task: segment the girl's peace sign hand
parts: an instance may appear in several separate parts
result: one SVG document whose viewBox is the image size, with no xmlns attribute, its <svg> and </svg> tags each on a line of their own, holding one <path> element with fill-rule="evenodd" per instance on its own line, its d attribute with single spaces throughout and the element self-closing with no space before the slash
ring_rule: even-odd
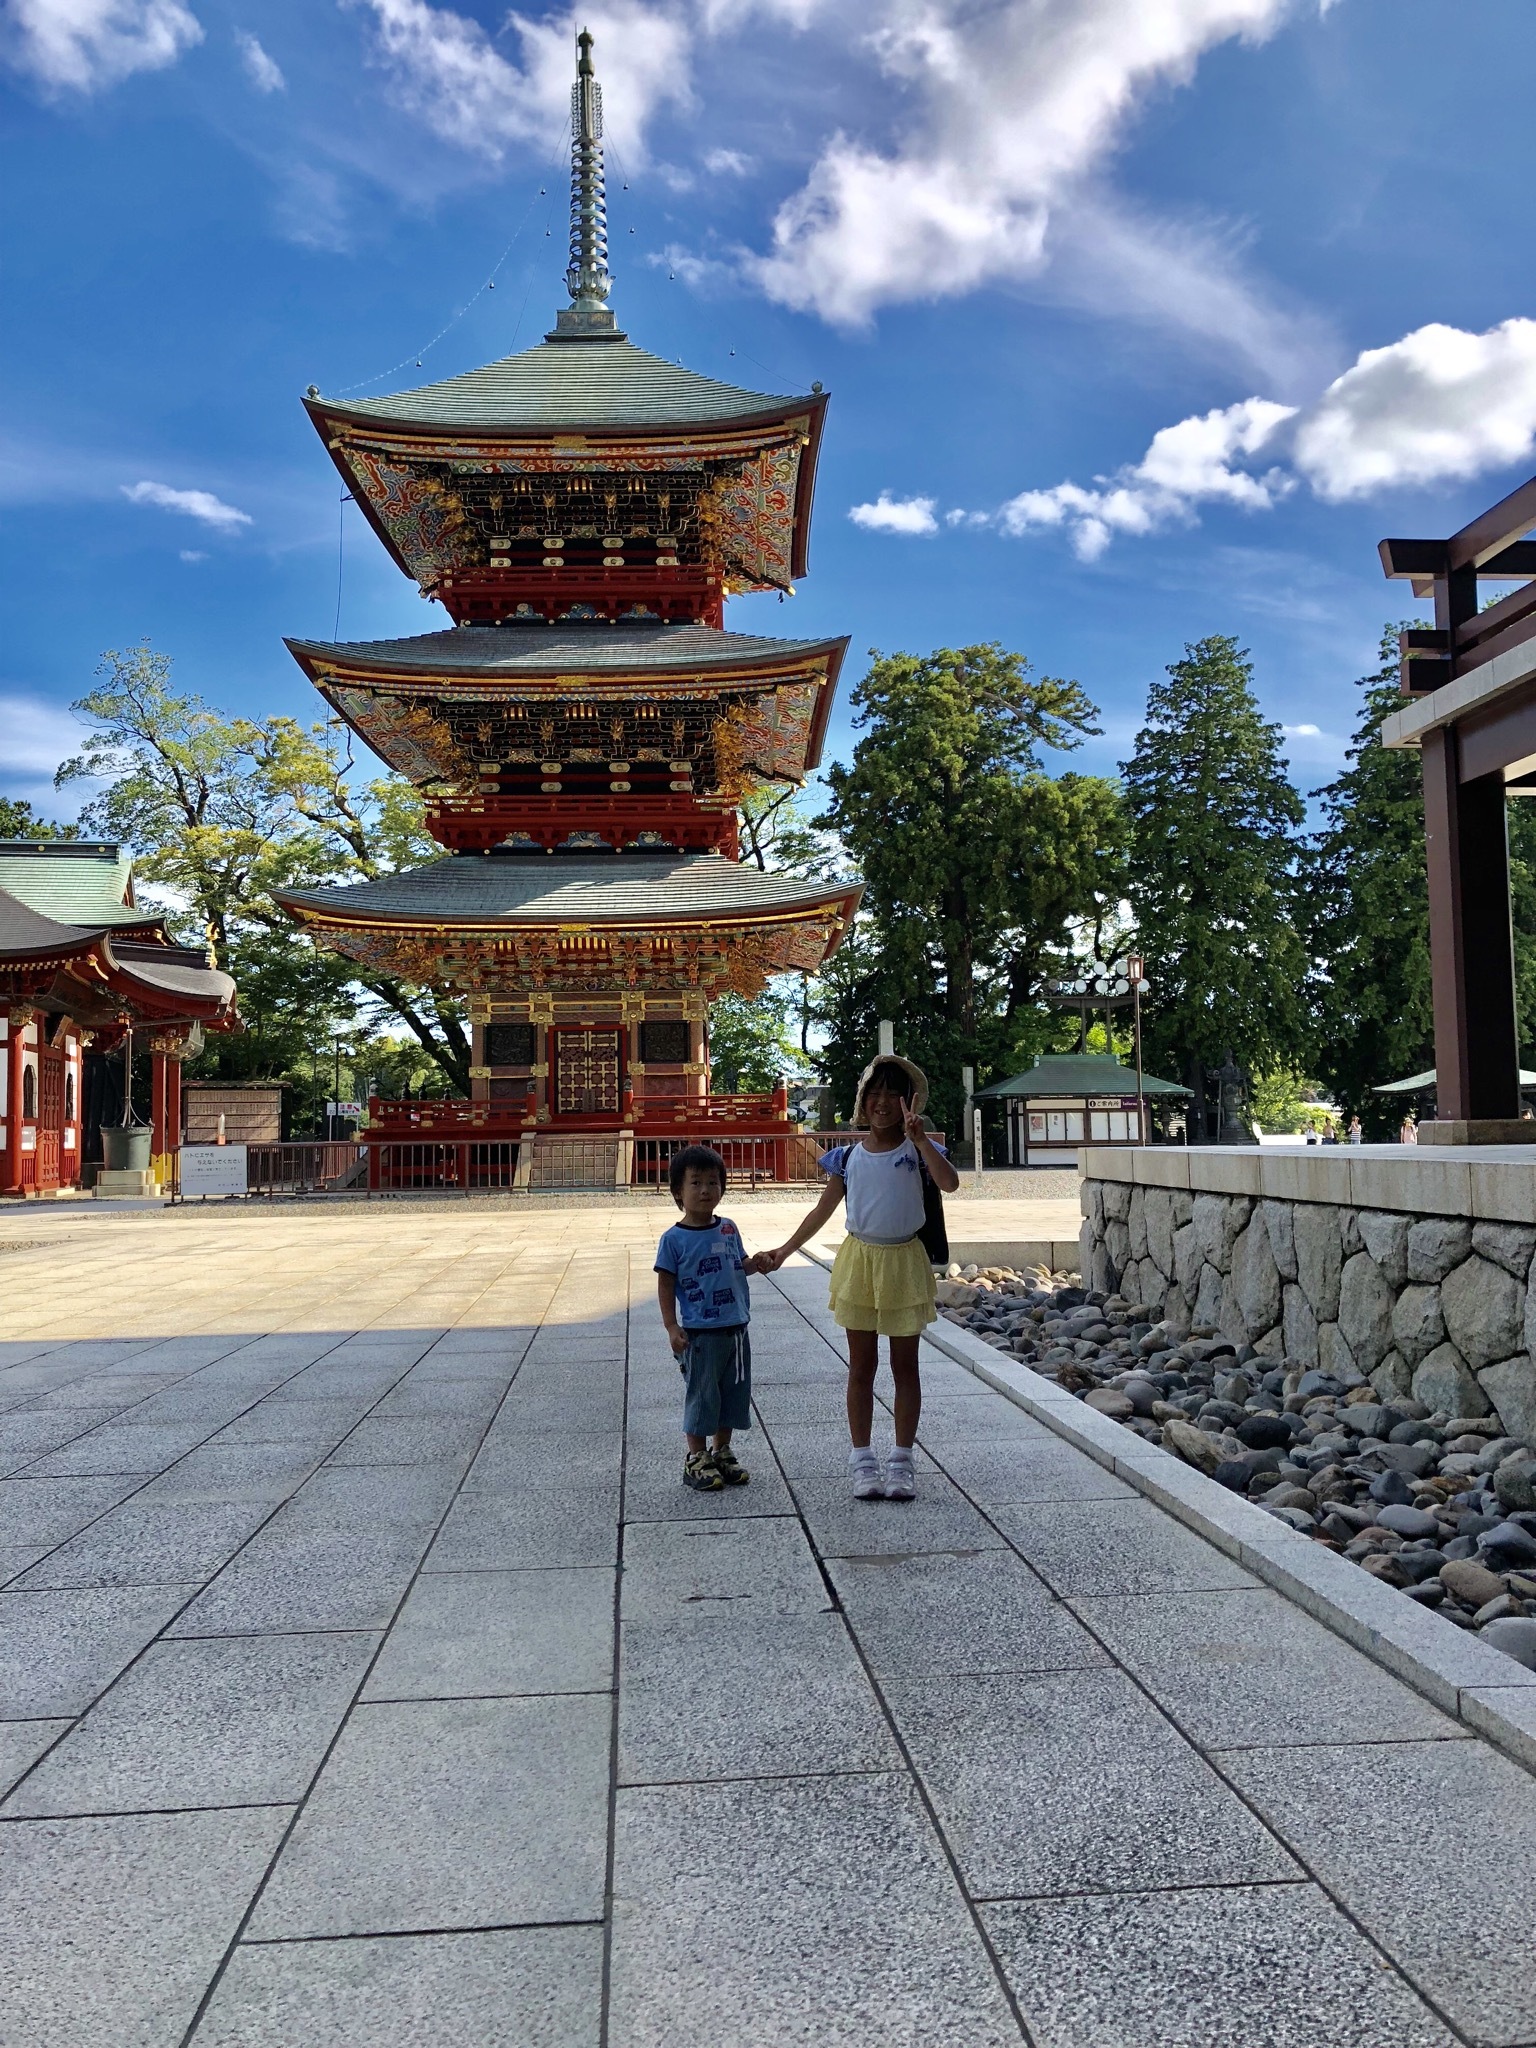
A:
<svg viewBox="0 0 1536 2048">
<path fill-rule="evenodd" d="M 909 1107 L 904 1112 L 904 1128 L 906 1137 L 916 1143 L 925 1136 L 925 1128 L 920 1114 Z"/>
</svg>

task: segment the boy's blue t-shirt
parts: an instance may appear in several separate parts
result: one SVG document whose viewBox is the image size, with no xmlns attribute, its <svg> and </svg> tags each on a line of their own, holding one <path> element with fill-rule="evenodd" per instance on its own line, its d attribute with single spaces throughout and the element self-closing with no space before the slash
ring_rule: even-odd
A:
<svg viewBox="0 0 1536 2048">
<path fill-rule="evenodd" d="M 748 1324 L 750 1317 L 749 1284 L 739 1232 L 729 1219 L 717 1216 L 707 1227 L 693 1228 L 681 1223 L 670 1227 L 658 1244 L 654 1270 L 674 1275 L 679 1323 L 685 1329 L 721 1328 Z"/>
</svg>

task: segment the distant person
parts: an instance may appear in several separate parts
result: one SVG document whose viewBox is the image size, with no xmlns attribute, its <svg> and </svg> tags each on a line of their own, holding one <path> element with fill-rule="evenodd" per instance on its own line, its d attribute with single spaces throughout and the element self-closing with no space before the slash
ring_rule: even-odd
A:
<svg viewBox="0 0 1536 2048">
<path fill-rule="evenodd" d="M 685 1380 L 683 1427 L 686 1445 L 683 1483 L 694 1490 L 711 1491 L 747 1484 L 750 1476 L 732 1450 L 733 1431 L 750 1429 L 749 1273 L 761 1269 L 759 1259 L 746 1260 L 737 1226 L 716 1213 L 725 1193 L 727 1174 L 723 1158 L 711 1148 L 690 1144 L 674 1154 L 669 1167 L 669 1186 L 683 1217 L 663 1234 L 657 1249 L 658 1300 L 663 1323 Z"/>
<path fill-rule="evenodd" d="M 1399 1143 L 1406 1145 L 1417 1145 L 1417 1128 L 1414 1114 L 1410 1111 L 1405 1114 L 1400 1127 L 1399 1136 Z"/>
<path fill-rule="evenodd" d="M 1353 1115 L 1350 1120 L 1347 1132 L 1347 1142 L 1352 1145 L 1361 1145 L 1363 1141 L 1363 1131 L 1361 1121 L 1358 1115 Z"/>
<path fill-rule="evenodd" d="M 1340 1142 L 1336 1123 L 1332 1118 L 1328 1118 L 1325 1123 L 1322 1139 L 1323 1145 L 1337 1146 Z"/>
<path fill-rule="evenodd" d="M 1317 1126 L 1309 1122 L 1306 1132 L 1306 1145 L 1315 1146 L 1320 1142 Z"/>
<path fill-rule="evenodd" d="M 819 1162 L 829 1181 L 822 1197 L 781 1247 L 759 1255 L 760 1270 L 774 1271 L 847 1201 L 847 1233 L 836 1255 L 830 1279 L 830 1307 L 847 1336 L 849 1363 L 846 1403 L 851 1443 L 849 1466 L 854 1498 L 908 1501 L 915 1497 L 913 1451 L 921 1407 L 919 1348 L 921 1331 L 936 1318 L 934 1268 L 921 1236 L 927 1217 L 927 1186 L 951 1194 L 960 1186 L 958 1173 L 924 1129 L 921 1113 L 929 1092 L 925 1075 L 913 1063 L 895 1055 L 873 1061 L 860 1077 L 853 1113 L 854 1126 L 864 1126 L 863 1139 L 829 1149 Z M 882 1472 L 871 1443 L 879 1339 L 887 1337 L 894 1388 L 894 1446 Z"/>
</svg>

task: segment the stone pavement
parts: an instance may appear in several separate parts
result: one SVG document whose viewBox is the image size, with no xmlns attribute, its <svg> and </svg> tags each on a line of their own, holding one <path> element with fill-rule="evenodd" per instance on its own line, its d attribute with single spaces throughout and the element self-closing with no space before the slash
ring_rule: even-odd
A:
<svg viewBox="0 0 1536 2048">
<path fill-rule="evenodd" d="M 679 1486 L 679 1379 L 654 1311 L 654 1212 L 622 1205 L 536 1212 L 304 1208 L 134 1215 L 69 1227 L 7 1213 L 0 1250 L 0 1788 L 0 2034 L 10 2048 L 788 2048 L 995 2048 L 1426 2048 L 1536 2044 L 1529 1902 L 1536 1889 L 1536 1788 L 1531 1778 L 952 1362 L 928 1352 L 918 1502 L 858 1505 L 845 1496 L 840 1372 L 819 1269 L 799 1261 L 753 1288 L 757 1428 L 742 1442 L 751 1487 L 706 1498 Z M 744 1230 L 777 1236 L 784 1214 L 739 1204 Z"/>
</svg>

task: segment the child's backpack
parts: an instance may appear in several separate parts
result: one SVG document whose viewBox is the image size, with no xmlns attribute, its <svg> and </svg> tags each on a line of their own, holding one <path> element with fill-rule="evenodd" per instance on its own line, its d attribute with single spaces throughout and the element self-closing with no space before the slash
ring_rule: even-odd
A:
<svg viewBox="0 0 1536 2048">
<path fill-rule="evenodd" d="M 919 1158 L 924 1206 L 924 1221 L 919 1233 L 919 1240 L 932 1264 L 948 1264 L 950 1255 L 942 1193 Z"/>
</svg>

